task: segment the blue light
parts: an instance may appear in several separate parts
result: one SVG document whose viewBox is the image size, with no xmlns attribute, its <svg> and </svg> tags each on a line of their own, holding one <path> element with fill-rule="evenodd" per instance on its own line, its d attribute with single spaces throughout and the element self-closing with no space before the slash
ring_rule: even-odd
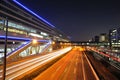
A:
<svg viewBox="0 0 120 80">
<path fill-rule="evenodd" d="M 41 20 L 45 22 L 50 25 L 50 26 L 55 27 L 55 26 L 51 24 L 47 21 L 32 11 L 20 3 L 16 0 L 13 0 L 13 1 L 22 7 L 26 10 L 28 11 L 37 17 Z"/>
<path fill-rule="evenodd" d="M 32 41 L 34 39 L 28 38 L 24 38 L 18 37 L 8 36 L 8 38 L 7 36 L 8 40 L 12 40 L 25 41 Z M 38 42 L 48 42 L 48 40 L 38 40 Z M 0 39 L 5 39 L 5 36 L 0 36 Z"/>
<path fill-rule="evenodd" d="M 8 38 L 7 36 L 8 40 L 16 40 L 25 41 L 29 41 L 33 39 L 28 38 L 24 38 L 16 37 L 8 36 Z M 0 36 L 0 39 L 5 39 L 5 36 Z"/>
</svg>

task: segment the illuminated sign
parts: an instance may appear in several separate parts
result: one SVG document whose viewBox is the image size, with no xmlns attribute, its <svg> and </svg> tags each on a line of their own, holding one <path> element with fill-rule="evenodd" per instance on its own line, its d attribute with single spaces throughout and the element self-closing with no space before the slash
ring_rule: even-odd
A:
<svg viewBox="0 0 120 80">
<path fill-rule="evenodd" d="M 8 29 L 9 32 L 13 32 L 21 34 L 26 34 L 27 36 L 27 32 L 15 29 L 8 28 Z M 6 28 L 4 28 L 4 31 L 6 31 Z"/>
</svg>

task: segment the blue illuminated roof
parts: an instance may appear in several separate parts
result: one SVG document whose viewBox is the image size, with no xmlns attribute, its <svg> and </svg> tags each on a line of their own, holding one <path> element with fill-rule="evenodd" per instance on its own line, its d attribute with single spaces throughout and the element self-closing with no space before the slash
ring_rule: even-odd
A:
<svg viewBox="0 0 120 80">
<path fill-rule="evenodd" d="M 40 16 L 35 13 L 26 7 L 16 0 L 13 0 L 14 2 L 18 4 L 18 5 L 22 7 L 29 12 L 35 16 L 49 25 L 53 27 L 56 27 L 44 19 Z"/>
</svg>

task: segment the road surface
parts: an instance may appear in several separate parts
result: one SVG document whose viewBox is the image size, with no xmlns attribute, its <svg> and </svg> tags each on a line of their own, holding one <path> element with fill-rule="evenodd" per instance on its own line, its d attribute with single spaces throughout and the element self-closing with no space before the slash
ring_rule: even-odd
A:
<svg viewBox="0 0 120 80">
<path fill-rule="evenodd" d="M 96 73 L 90 63 L 83 50 L 81 47 L 76 47 L 61 59 L 54 64 L 39 75 L 35 78 L 33 79 L 36 80 L 99 80 L 99 79 Z"/>
</svg>

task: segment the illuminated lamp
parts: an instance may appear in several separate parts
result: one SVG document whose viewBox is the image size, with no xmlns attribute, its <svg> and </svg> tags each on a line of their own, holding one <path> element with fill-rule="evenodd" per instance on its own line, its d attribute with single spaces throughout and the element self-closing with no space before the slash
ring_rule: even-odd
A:
<svg viewBox="0 0 120 80">
<path fill-rule="evenodd" d="M 35 44 L 37 44 L 37 40 L 33 39 L 32 43 Z"/>
</svg>

